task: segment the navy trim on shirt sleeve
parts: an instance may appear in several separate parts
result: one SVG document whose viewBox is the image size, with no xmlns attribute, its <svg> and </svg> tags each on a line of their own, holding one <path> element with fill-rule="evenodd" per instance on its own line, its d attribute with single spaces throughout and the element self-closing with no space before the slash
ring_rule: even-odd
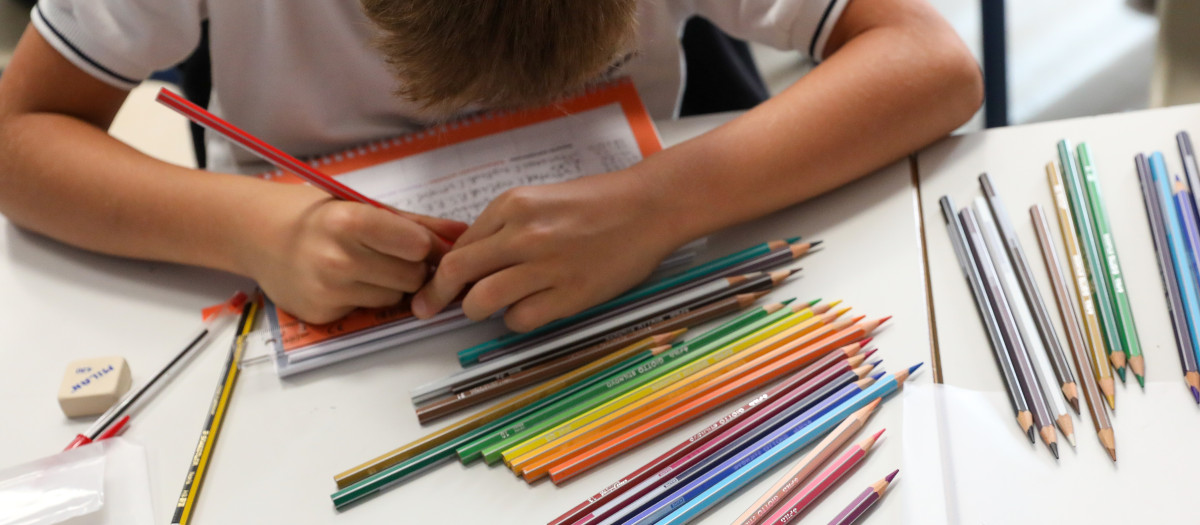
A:
<svg viewBox="0 0 1200 525">
<path fill-rule="evenodd" d="M 818 24 L 817 28 L 812 37 L 808 51 L 808 55 L 815 61 L 818 60 L 815 53 L 815 46 L 834 7 L 838 2 L 840 0 L 830 0 Z"/>
<path fill-rule="evenodd" d="M 128 78 L 115 72 L 101 64 L 83 52 L 60 32 L 49 20 L 44 14 L 41 9 L 41 4 L 34 5 L 39 17 L 54 34 L 60 40 L 78 56 L 85 61 L 100 71 L 120 81 L 133 85 L 139 84 L 142 80 Z"/>
</svg>

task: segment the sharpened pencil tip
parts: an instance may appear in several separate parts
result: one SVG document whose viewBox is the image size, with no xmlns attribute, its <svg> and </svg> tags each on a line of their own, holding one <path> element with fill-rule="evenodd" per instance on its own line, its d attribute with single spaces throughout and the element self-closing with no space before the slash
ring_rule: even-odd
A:
<svg viewBox="0 0 1200 525">
<path fill-rule="evenodd" d="M 881 429 L 873 435 L 871 439 L 874 441 L 874 440 L 878 440 L 878 439 L 886 430 L 886 428 L 882 428 L 884 429 Z"/>
<path fill-rule="evenodd" d="M 864 359 L 870 358 L 873 355 L 877 352 L 877 349 L 870 349 L 864 353 Z"/>
<path fill-rule="evenodd" d="M 889 315 L 879 320 L 880 325 L 881 324 L 885 323 L 893 317 L 894 316 Z"/>
<path fill-rule="evenodd" d="M 882 359 L 877 359 L 879 360 L 874 360 L 866 363 L 872 366 L 872 368 L 879 366 L 882 363 Z"/>
<path fill-rule="evenodd" d="M 1035 433 L 1034 432 L 1033 427 L 1030 427 L 1026 432 L 1027 436 L 1031 443 L 1036 443 Z"/>
<path fill-rule="evenodd" d="M 923 365 L 923 362 L 920 362 L 908 368 L 909 375 L 910 374 L 914 372 Z"/>
<path fill-rule="evenodd" d="M 1067 441 L 1068 441 L 1072 448 L 1077 448 L 1076 441 L 1074 434 L 1071 434 L 1066 436 Z"/>
<path fill-rule="evenodd" d="M 797 299 L 795 298 L 790 298 L 779 302 L 783 305 L 786 306 L 795 301 Z"/>
<path fill-rule="evenodd" d="M 1200 390 L 1195 387 L 1190 387 L 1191 392 L 1197 404 L 1200 404 Z"/>
<path fill-rule="evenodd" d="M 1110 394 L 1106 394 L 1105 396 L 1111 410 L 1115 411 L 1115 396 L 1114 396 Z"/>
<path fill-rule="evenodd" d="M 1070 398 L 1067 400 L 1069 405 L 1073 408 L 1074 412 L 1078 415 L 1081 415 L 1079 399 L 1077 398 Z"/>
<path fill-rule="evenodd" d="M 1057 443 L 1049 443 L 1048 445 L 1053 455 L 1056 460 L 1060 458 Z"/>
<path fill-rule="evenodd" d="M 809 307 L 819 304 L 822 300 L 822 298 L 818 298 L 816 299 L 808 302 Z"/>
<path fill-rule="evenodd" d="M 1115 369 L 1122 383 L 1126 383 L 1126 370 L 1124 367 L 1120 367 Z"/>
<path fill-rule="evenodd" d="M 878 380 L 883 377 L 886 373 L 885 371 L 881 371 L 870 376 L 873 380 Z"/>
<path fill-rule="evenodd" d="M 865 347 L 866 347 L 869 342 L 873 340 L 873 336 L 872 338 L 867 338 L 860 341 L 859 340 L 860 348 Z"/>
<path fill-rule="evenodd" d="M 812 241 L 809 243 L 811 247 L 815 247 L 821 245 L 823 242 L 823 240 L 815 240 L 817 241 Z"/>
<path fill-rule="evenodd" d="M 1139 384 L 1139 385 L 1143 391 L 1145 388 L 1145 380 L 1144 376 L 1135 373 L 1135 378 Z"/>
<path fill-rule="evenodd" d="M 788 244 L 792 244 L 800 241 L 803 238 L 800 236 L 795 236 L 785 239 L 785 240 Z"/>
<path fill-rule="evenodd" d="M 899 469 L 897 469 L 885 477 L 885 480 L 890 483 L 895 477 L 898 473 Z"/>
</svg>

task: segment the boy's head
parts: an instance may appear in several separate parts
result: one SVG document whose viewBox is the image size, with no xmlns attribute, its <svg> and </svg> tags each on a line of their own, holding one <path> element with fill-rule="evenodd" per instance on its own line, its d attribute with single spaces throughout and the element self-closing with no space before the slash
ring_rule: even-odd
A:
<svg viewBox="0 0 1200 525">
<path fill-rule="evenodd" d="M 636 0 L 361 0 L 367 15 L 379 31 L 375 42 L 400 80 L 399 94 L 434 110 L 449 112 L 474 104 L 489 108 L 540 105 L 595 79 L 629 51 L 634 40 Z"/>
</svg>

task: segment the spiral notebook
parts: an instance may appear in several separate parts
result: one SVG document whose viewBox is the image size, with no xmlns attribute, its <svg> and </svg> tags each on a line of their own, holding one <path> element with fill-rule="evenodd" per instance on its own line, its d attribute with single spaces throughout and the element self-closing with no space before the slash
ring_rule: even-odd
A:
<svg viewBox="0 0 1200 525">
<path fill-rule="evenodd" d="M 662 149 L 660 139 L 631 81 L 622 79 L 593 87 L 573 97 L 536 109 L 483 113 L 414 133 L 368 144 L 310 161 L 315 166 L 362 194 L 399 209 L 471 223 L 493 198 L 513 187 L 560 182 L 584 176 L 623 169 Z M 414 318 L 405 304 L 379 309 L 361 309 L 334 323 L 315 325 L 305 323 L 270 304 L 268 308 L 273 350 L 278 373 L 284 377 L 454 329 L 470 322 L 455 307 L 427 321 Z M 279 170 L 258 175 L 267 180 L 301 183 L 300 177 Z"/>
</svg>

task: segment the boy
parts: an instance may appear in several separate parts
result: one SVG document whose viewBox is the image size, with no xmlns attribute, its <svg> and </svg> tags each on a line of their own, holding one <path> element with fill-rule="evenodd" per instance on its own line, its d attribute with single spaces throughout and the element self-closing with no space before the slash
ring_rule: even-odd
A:
<svg viewBox="0 0 1200 525">
<path fill-rule="evenodd" d="M 690 240 L 810 198 L 878 168 L 942 136 L 970 117 L 981 102 L 981 73 L 953 30 L 922 0 L 478 0 L 363 0 L 361 7 L 350 1 L 240 0 L 42 0 L 0 84 L 0 208 L 13 223 L 81 247 L 117 255 L 205 266 L 251 277 L 283 308 L 312 323 L 332 321 L 354 308 L 391 305 L 413 292 L 412 307 L 421 318 L 435 314 L 470 284 L 462 309 L 480 320 L 502 309 L 509 328 L 524 331 L 613 297 L 646 277 L 663 257 Z M 151 72 L 180 62 L 195 47 L 203 19 L 209 22 L 214 88 L 210 109 L 296 156 L 307 156 L 409 131 L 460 109 L 540 104 L 603 76 L 630 75 L 655 119 L 674 117 L 681 84 L 678 32 L 689 16 L 699 13 L 735 36 L 807 53 L 824 62 L 787 90 L 717 129 L 646 159 L 630 169 L 551 185 L 515 189 L 496 199 L 472 225 L 425 217 L 400 217 L 360 204 L 332 200 L 319 190 L 237 176 L 250 158 L 220 139 L 208 141 L 210 174 L 160 163 L 118 142 L 104 132 L 129 89 Z"/>
</svg>

